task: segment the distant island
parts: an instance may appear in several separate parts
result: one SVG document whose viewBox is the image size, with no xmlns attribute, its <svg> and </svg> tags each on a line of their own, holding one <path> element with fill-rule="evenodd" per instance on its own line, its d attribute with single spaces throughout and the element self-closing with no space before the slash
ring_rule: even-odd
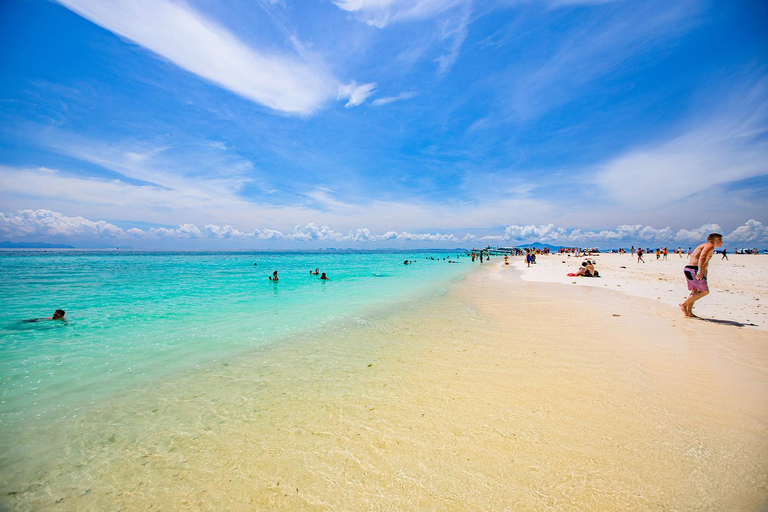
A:
<svg viewBox="0 0 768 512">
<path fill-rule="evenodd" d="M 15 249 L 73 249 L 76 247 L 64 244 L 55 244 L 36 242 L 18 242 L 4 241 L 0 243 L 0 249 L 6 249 L 10 248 Z"/>
</svg>

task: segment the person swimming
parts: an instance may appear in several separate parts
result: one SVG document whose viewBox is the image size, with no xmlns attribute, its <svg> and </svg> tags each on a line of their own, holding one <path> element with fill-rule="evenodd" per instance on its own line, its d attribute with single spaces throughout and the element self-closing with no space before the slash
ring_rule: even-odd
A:
<svg viewBox="0 0 768 512">
<path fill-rule="evenodd" d="M 41 318 L 37 318 L 24 320 L 24 322 L 30 323 L 35 322 L 47 320 L 59 320 L 66 321 L 65 315 L 65 311 L 61 309 L 56 309 L 52 317 Z"/>
<path fill-rule="evenodd" d="M 321 280 L 329 280 L 329 279 L 326 275 L 326 273 L 322 273 L 322 275 L 320 277 Z"/>
<path fill-rule="evenodd" d="M 278 271 L 274 271 L 272 276 L 271 276 L 268 278 L 272 281 L 278 281 Z"/>
</svg>

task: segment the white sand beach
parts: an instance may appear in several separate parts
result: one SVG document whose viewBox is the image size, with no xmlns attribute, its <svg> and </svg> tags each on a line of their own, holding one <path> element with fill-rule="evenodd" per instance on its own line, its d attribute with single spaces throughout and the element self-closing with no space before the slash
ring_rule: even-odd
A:
<svg viewBox="0 0 768 512">
<path fill-rule="evenodd" d="M 163 381 L 152 387 L 114 398 L 46 431 L 26 432 L 17 441 L 19 461 L 3 483 L 5 505 L 15 510 L 472 510 L 681 510 L 759 511 L 768 501 L 768 336 L 763 330 L 686 319 L 667 301 L 626 295 L 603 283 L 629 288 L 642 279 L 610 277 L 613 257 L 600 257 L 599 269 L 607 278 L 580 285 L 522 281 L 517 268 L 505 267 L 498 257 L 434 302 L 403 304 L 401 309 L 343 325 Z M 570 270 L 553 257 L 522 273 L 526 276 Z M 712 266 L 713 286 L 725 273 Z M 679 281 L 665 284 L 683 295 Z M 36 453 L 46 451 L 45 465 Z"/>
<path fill-rule="evenodd" d="M 687 262 L 687 256 L 669 255 L 667 260 L 657 259 L 653 253 L 644 255 L 645 263 L 637 263 L 637 256 L 604 253 L 580 257 L 554 254 L 538 256 L 536 264 L 528 268 L 523 258 L 514 258 L 513 264 L 520 273 L 523 280 L 605 288 L 620 291 L 629 295 L 653 300 L 672 307 L 679 312 L 677 305 L 689 295 L 682 270 Z M 751 255 L 729 254 L 727 261 L 717 254 L 711 259 L 708 278 L 710 294 L 697 302 L 695 306 L 695 313 L 704 318 L 747 324 L 756 329 L 768 330 L 768 258 L 764 255 Z M 567 273 L 575 273 L 585 259 L 592 259 L 601 278 L 568 277 Z"/>
</svg>

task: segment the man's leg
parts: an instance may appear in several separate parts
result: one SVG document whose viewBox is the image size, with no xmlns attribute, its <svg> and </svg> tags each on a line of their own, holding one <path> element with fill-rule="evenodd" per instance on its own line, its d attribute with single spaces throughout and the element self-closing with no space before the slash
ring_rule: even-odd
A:
<svg viewBox="0 0 768 512">
<path fill-rule="evenodd" d="M 692 308 L 695 302 L 700 299 L 707 295 L 710 292 L 700 291 L 692 291 L 688 298 L 684 302 L 679 305 L 687 317 L 697 317 L 692 313 Z"/>
</svg>

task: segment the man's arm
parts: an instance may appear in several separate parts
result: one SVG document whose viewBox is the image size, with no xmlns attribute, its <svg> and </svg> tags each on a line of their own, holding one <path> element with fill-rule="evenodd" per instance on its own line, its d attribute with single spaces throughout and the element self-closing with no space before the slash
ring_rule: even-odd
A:
<svg viewBox="0 0 768 512">
<path fill-rule="evenodd" d="M 711 258 L 714 252 L 714 245 L 709 244 L 703 248 L 702 252 L 699 257 L 699 270 L 697 273 L 697 279 L 707 278 L 708 265 Z"/>
</svg>

